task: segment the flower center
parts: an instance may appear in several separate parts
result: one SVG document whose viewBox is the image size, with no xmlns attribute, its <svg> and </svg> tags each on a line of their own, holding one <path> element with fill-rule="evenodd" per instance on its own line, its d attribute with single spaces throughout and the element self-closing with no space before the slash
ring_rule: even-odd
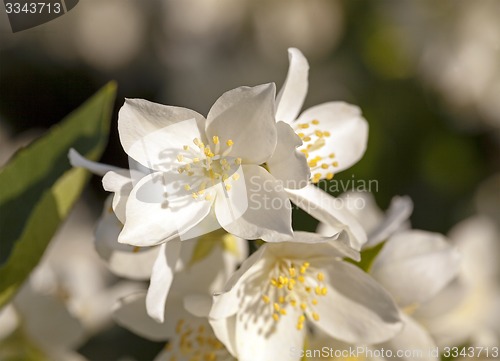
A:
<svg viewBox="0 0 500 361">
<path fill-rule="evenodd" d="M 320 127 L 320 120 L 315 119 L 308 122 L 295 125 L 295 131 L 302 140 L 303 144 L 299 149 L 307 158 L 309 167 L 311 168 L 312 180 L 313 183 L 318 183 L 320 179 L 324 179 L 331 180 L 334 176 L 334 169 L 338 167 L 338 163 L 335 159 L 335 154 L 331 153 L 326 156 L 322 156 L 323 152 L 319 152 L 326 144 L 327 138 L 331 136 L 330 132 L 322 130 Z"/>
<path fill-rule="evenodd" d="M 301 264 L 288 260 L 280 260 L 274 269 L 270 274 L 269 282 L 261 298 L 263 303 L 272 307 L 272 317 L 277 323 L 282 316 L 287 316 L 287 307 L 299 308 L 301 313 L 297 321 L 296 328 L 301 331 L 307 317 L 319 322 L 320 316 L 315 310 L 319 298 L 327 295 L 327 288 L 324 281 L 325 277 L 324 273 L 311 266 L 308 261 Z"/>
<path fill-rule="evenodd" d="M 210 201 L 214 199 L 215 195 L 215 191 L 214 186 L 222 183 L 226 192 L 230 191 L 232 187 L 232 181 L 239 180 L 239 175 L 237 171 L 242 162 L 241 158 L 235 158 L 228 155 L 231 151 L 234 143 L 231 139 L 227 140 L 222 146 L 218 136 L 213 136 L 210 144 L 205 145 L 200 139 L 196 138 L 193 141 L 195 147 L 188 145 L 183 145 L 183 151 L 177 155 L 177 160 L 180 164 L 176 170 L 181 174 L 185 174 L 191 177 L 192 181 L 186 182 L 183 186 L 186 191 L 191 191 L 191 194 L 194 199 L 203 199 Z"/>
<path fill-rule="evenodd" d="M 225 361 L 234 360 L 224 346 L 215 336 L 209 325 L 199 324 L 193 325 L 181 318 L 176 325 L 176 337 L 172 338 L 169 343 L 165 346 L 166 350 L 170 353 L 170 361 L 182 360 L 203 361 Z"/>
</svg>

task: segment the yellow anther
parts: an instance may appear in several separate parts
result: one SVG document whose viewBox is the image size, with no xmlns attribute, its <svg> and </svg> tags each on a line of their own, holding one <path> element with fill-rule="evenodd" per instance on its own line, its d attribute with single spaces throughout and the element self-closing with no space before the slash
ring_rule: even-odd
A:
<svg viewBox="0 0 500 361">
<path fill-rule="evenodd" d="M 311 137 L 307 136 L 306 135 L 303 139 L 304 142 L 308 142 L 311 141 Z"/>
<path fill-rule="evenodd" d="M 205 200 L 210 201 L 212 200 L 212 196 L 209 194 L 208 193 L 205 197 Z"/>
<path fill-rule="evenodd" d="M 303 323 L 298 323 L 296 327 L 297 327 L 297 330 L 302 330 L 303 328 Z"/>
<path fill-rule="evenodd" d="M 241 176 L 237 173 L 235 173 L 232 175 L 232 179 L 235 181 L 237 181 L 240 177 Z"/>
<path fill-rule="evenodd" d="M 322 131 L 318 130 L 316 130 L 315 133 L 316 136 L 319 137 L 323 137 L 323 135 L 324 135 Z"/>
<path fill-rule="evenodd" d="M 191 169 L 191 168 L 190 164 L 186 164 L 184 167 L 184 168 L 186 171 L 190 171 Z"/>
<path fill-rule="evenodd" d="M 314 312 L 313 311 L 312 316 L 315 321 L 319 321 L 320 318 L 318 313 Z"/>
<path fill-rule="evenodd" d="M 290 267 L 289 269 L 289 273 L 291 277 L 295 277 L 296 275 L 296 269 L 294 267 Z"/>
<path fill-rule="evenodd" d="M 306 273 L 307 268 L 303 266 L 301 266 L 300 269 L 300 274 L 302 274 L 302 275 Z"/>
<path fill-rule="evenodd" d="M 331 135 L 330 132 L 326 131 L 324 131 L 323 134 L 325 137 L 329 137 Z"/>
<path fill-rule="evenodd" d="M 319 120 L 315 119 L 311 121 L 312 124 L 317 125 L 320 123 Z"/>
<path fill-rule="evenodd" d="M 177 169 L 178 173 L 182 174 L 184 172 L 184 168 L 182 167 L 180 167 Z"/>
<path fill-rule="evenodd" d="M 300 323 L 304 323 L 306 319 L 304 315 L 303 314 L 299 316 L 298 321 Z"/>
<path fill-rule="evenodd" d="M 277 287 L 278 285 L 277 280 L 274 278 L 272 278 L 271 281 L 270 280 L 272 286 Z"/>
<path fill-rule="evenodd" d="M 317 161 L 313 160 L 312 160 L 308 162 L 309 167 L 316 167 L 317 165 Z"/>
<path fill-rule="evenodd" d="M 306 303 L 302 302 L 300 305 L 300 307 L 302 310 L 306 310 L 307 306 Z"/>
<path fill-rule="evenodd" d="M 303 276 L 299 276 L 298 279 L 298 280 L 300 283 L 304 283 L 305 282 L 305 278 Z"/>
<path fill-rule="evenodd" d="M 273 316 L 272 316 L 275 321 L 278 321 L 279 319 L 279 314 L 275 313 L 273 313 Z"/>
<path fill-rule="evenodd" d="M 327 288 L 325 287 L 324 286 L 321 290 L 321 295 L 324 296 L 327 294 Z"/>
<path fill-rule="evenodd" d="M 274 303 L 273 306 L 275 311 L 278 312 L 280 311 L 280 307 L 278 303 Z"/>
<path fill-rule="evenodd" d="M 280 314 L 282 315 L 286 315 L 287 314 L 286 309 L 282 309 L 284 308 L 280 309 Z"/>
<path fill-rule="evenodd" d="M 225 187 L 226 191 L 230 191 L 231 189 L 231 185 L 230 184 L 226 184 Z"/>
<path fill-rule="evenodd" d="M 327 173 L 326 178 L 328 180 L 329 180 L 333 179 L 334 175 L 333 173 Z"/>
<path fill-rule="evenodd" d="M 304 129 L 305 129 L 309 128 L 309 124 L 305 123 L 301 124 L 299 124 L 299 128 Z"/>
<path fill-rule="evenodd" d="M 288 283 L 288 279 L 285 277 L 280 275 L 278 279 L 280 281 L 278 282 L 282 284 L 286 284 Z"/>
<path fill-rule="evenodd" d="M 242 159 L 238 157 L 238 158 L 235 159 L 235 164 L 237 165 L 241 165 L 242 163 Z"/>
<path fill-rule="evenodd" d="M 265 295 L 262 296 L 262 301 L 267 304 L 270 303 L 270 299 L 269 296 Z"/>
<path fill-rule="evenodd" d="M 186 152 L 187 151 L 190 149 L 188 145 L 184 145 L 183 148 Z"/>
<path fill-rule="evenodd" d="M 212 139 L 214 144 L 219 144 L 219 137 L 217 136 L 213 136 Z"/>
<path fill-rule="evenodd" d="M 193 163 L 199 163 L 200 161 L 200 159 L 196 157 L 197 158 L 193 158 Z"/>
<path fill-rule="evenodd" d="M 283 304 L 284 302 L 285 304 L 285 297 L 283 296 L 279 296 L 279 303 Z"/>
<path fill-rule="evenodd" d="M 313 299 L 312 302 L 313 305 L 317 305 L 318 304 L 318 300 L 317 299 Z"/>
<path fill-rule="evenodd" d="M 323 273 L 321 272 L 320 271 L 317 275 L 317 279 L 320 281 L 323 281 L 325 277 Z"/>
<path fill-rule="evenodd" d="M 316 286 L 315 289 L 316 296 L 317 295 L 321 295 L 322 290 L 320 286 Z"/>
<path fill-rule="evenodd" d="M 224 173 L 222 175 L 222 180 L 225 181 L 229 178 L 228 174 Z"/>
<path fill-rule="evenodd" d="M 291 303 L 292 307 L 295 307 L 297 305 L 297 301 L 295 299 L 291 299 L 293 300 L 290 300 L 290 305 Z"/>
<path fill-rule="evenodd" d="M 185 184 L 184 187 L 185 190 L 187 191 L 191 190 L 191 186 L 189 184 Z"/>
<path fill-rule="evenodd" d="M 226 146 L 230 146 L 229 147 L 233 145 L 234 143 L 230 138 L 229 140 L 227 140 L 226 144 L 228 145 Z"/>
<path fill-rule="evenodd" d="M 329 168 L 328 164 L 324 163 L 321 165 L 322 170 L 323 169 L 328 169 Z"/>
<path fill-rule="evenodd" d="M 322 175 L 321 173 L 315 173 L 314 176 L 315 179 L 320 179 Z"/>
<path fill-rule="evenodd" d="M 181 162 L 185 159 L 184 158 L 182 154 L 178 154 L 177 156 L 177 160 L 180 162 Z"/>
<path fill-rule="evenodd" d="M 329 153 L 329 158 L 335 158 L 335 153 L 331 153 L 330 155 Z"/>
<path fill-rule="evenodd" d="M 140 251 L 140 247 L 136 246 L 134 246 L 132 252 L 134 253 L 138 253 Z"/>
<path fill-rule="evenodd" d="M 304 138 L 305 134 L 301 132 L 297 134 L 300 138 Z"/>
<path fill-rule="evenodd" d="M 335 167 L 338 167 L 338 162 L 334 161 L 336 162 L 334 162 L 331 164 Z"/>
<path fill-rule="evenodd" d="M 192 193 L 192 198 L 197 199 L 198 198 L 198 194 L 196 193 Z"/>
<path fill-rule="evenodd" d="M 207 157 L 211 158 L 215 156 L 214 154 L 209 147 L 205 147 L 204 149 L 204 153 Z"/>
</svg>

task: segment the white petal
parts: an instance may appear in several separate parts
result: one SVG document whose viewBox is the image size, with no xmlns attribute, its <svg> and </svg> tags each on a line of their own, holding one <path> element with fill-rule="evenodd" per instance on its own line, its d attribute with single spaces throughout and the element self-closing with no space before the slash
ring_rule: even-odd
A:
<svg viewBox="0 0 500 361">
<path fill-rule="evenodd" d="M 308 184 L 310 177 L 310 169 L 304 154 L 295 149 L 303 144 L 300 139 L 289 125 L 281 121 L 277 123 L 278 139 L 276 148 L 272 156 L 266 163 L 270 173 L 277 179 L 282 182 L 285 188 L 298 189 L 302 188 Z"/>
<path fill-rule="evenodd" d="M 302 209 L 320 221 L 327 224 L 331 227 L 332 232 L 329 236 L 344 231 L 347 233 L 352 248 L 359 251 L 367 239 L 366 233 L 351 213 L 343 208 L 342 202 L 339 203 L 335 198 L 324 191 L 311 184 L 300 190 L 287 190 L 287 193 L 292 201 L 294 203 Z"/>
<path fill-rule="evenodd" d="M 171 173 L 154 173 L 142 178 L 132 190 L 126 205 L 126 219 L 123 230 L 119 237 L 119 242 L 137 246 L 153 246 L 187 232 L 205 218 L 210 211 L 211 202 L 201 199 L 193 199 L 191 192 L 184 189 L 184 185 L 193 183 L 193 178 L 183 174 Z"/>
<path fill-rule="evenodd" d="M 312 128 L 306 129 L 306 131 L 313 130 L 328 131 L 331 136 L 322 138 L 326 141 L 321 148 L 309 152 L 309 161 L 317 156 L 324 158 L 318 164 L 327 164 L 328 168 L 324 169 L 312 170 L 313 175 L 317 172 L 322 174 L 321 178 L 325 178 L 328 173 L 337 173 L 350 167 L 358 161 L 363 155 L 366 149 L 368 134 L 368 124 L 362 116 L 359 108 L 355 106 L 342 102 L 329 102 L 312 107 L 303 112 L 298 119 L 296 124 L 311 122 L 313 120 L 318 120 L 320 123 Z M 316 141 L 316 137 L 312 136 L 311 142 Z M 334 154 L 334 158 L 330 158 L 330 154 Z M 333 165 L 334 161 L 339 164 Z"/>
<path fill-rule="evenodd" d="M 496 282 L 500 269 L 497 258 L 500 251 L 500 246 L 498 240 L 498 228 L 492 220 L 484 216 L 475 216 L 462 221 L 453 227 L 449 232 L 449 236 L 453 243 L 458 249 L 462 256 L 461 273 L 462 278 L 471 284 L 477 284 L 481 282 Z"/>
<path fill-rule="evenodd" d="M 278 241 L 284 241 L 287 237 L 291 238 L 293 234 L 291 224 L 291 205 L 280 183 L 262 167 L 250 165 L 243 165 L 244 180 L 246 188 L 246 194 L 241 194 L 244 192 L 229 194 L 229 198 L 217 197 L 215 206 L 217 218 L 220 224 L 229 232 L 239 237 L 247 239 L 263 239 L 269 242 Z M 231 207 L 236 204 L 241 204 L 243 196 L 246 196 L 248 201 L 248 207 L 241 216 L 235 218 L 232 209 L 236 208 L 241 209 L 237 206 Z M 243 182 L 240 178 L 236 183 Z"/>
<path fill-rule="evenodd" d="M 433 355 L 431 351 L 435 350 L 436 346 L 430 334 L 412 318 L 403 313 L 402 312 L 401 317 L 404 323 L 404 327 L 402 331 L 390 340 L 374 347 L 376 349 L 384 348 L 386 350 L 391 350 L 394 356 L 391 359 L 403 361 L 413 361 L 417 359 L 425 361 L 439 361 L 439 355 Z M 396 357 L 399 350 L 407 351 L 407 357 Z"/>
<path fill-rule="evenodd" d="M 343 341 L 358 344 L 362 343 L 371 344 L 384 341 L 390 339 L 400 331 L 402 326 L 397 308 L 389 294 L 374 280 L 356 266 L 336 260 L 331 267 L 326 268 L 328 285 L 328 292 L 326 296 L 319 298 L 319 302 L 316 308 L 320 318 L 315 324 L 331 336 Z"/>
<path fill-rule="evenodd" d="M 267 243 L 261 247 L 266 247 L 266 251 L 274 254 L 279 258 L 295 259 L 317 261 L 324 259 L 329 265 L 333 258 L 339 258 L 348 257 L 352 259 L 359 259 L 359 253 L 337 239 L 340 235 L 332 237 L 324 237 L 315 233 L 305 232 L 294 232 L 294 236 L 293 241 L 274 243 Z"/>
<path fill-rule="evenodd" d="M 214 296 L 214 302 L 209 317 L 212 319 L 220 319 L 232 316 L 239 310 L 239 298 L 242 296 L 239 291 L 240 287 L 245 282 L 247 278 L 253 275 L 262 272 L 265 265 L 263 258 L 265 248 L 261 247 L 243 262 L 240 268 L 233 274 L 224 287 L 222 293 L 216 293 Z"/>
<path fill-rule="evenodd" d="M 120 300 L 116 306 L 113 313 L 113 317 L 118 324 L 149 340 L 158 341 L 164 341 L 175 334 L 175 322 L 170 321 L 163 323 L 159 323 L 150 318 L 146 312 L 145 301 L 146 303 L 146 293 L 135 293 Z"/>
<path fill-rule="evenodd" d="M 71 315 L 63 302 L 55 297 L 36 292 L 26 283 L 14 298 L 14 305 L 19 312 L 23 317 L 23 330 L 34 340 L 45 349 L 49 349 L 58 346 L 70 349 L 79 346 L 84 338 L 84 330 L 79 320 Z"/>
<path fill-rule="evenodd" d="M 213 105 L 207 117 L 206 133 L 209 140 L 214 136 L 218 136 L 224 148 L 228 140 L 232 140 L 234 144 L 228 155 L 242 158 L 243 163 L 250 164 L 262 164 L 268 160 L 276 147 L 277 135 L 274 113 L 275 109 L 275 84 L 265 84 L 253 87 L 241 87 L 224 93 Z"/>
<path fill-rule="evenodd" d="M 391 235 L 398 231 L 402 230 L 407 227 L 407 222 L 413 210 L 413 203 L 409 197 L 401 197 L 397 196 L 392 199 L 389 207 L 382 222 L 369 232 L 368 237 L 368 241 L 364 246 L 364 248 L 373 247 L 388 239 Z"/>
<path fill-rule="evenodd" d="M 120 172 L 110 171 L 104 175 L 103 180 L 102 178 L 103 188 L 107 191 L 115 193 L 113 196 L 112 207 L 117 217 L 121 223 L 125 223 L 126 211 L 126 205 L 129 196 L 133 188 L 133 182 L 129 175 L 124 172 Z"/>
<path fill-rule="evenodd" d="M 224 345 L 230 354 L 231 353 L 235 357 L 237 357 L 236 340 L 235 329 L 236 331 L 236 316 L 226 317 L 228 318 L 214 319 L 209 319 L 210 324 L 216 336 Z"/>
<path fill-rule="evenodd" d="M 12 304 L 8 304 L 0 310 L 0 341 L 8 336 L 18 327 L 19 323 L 19 319 L 14 308 Z"/>
<path fill-rule="evenodd" d="M 278 360 L 287 361 L 298 361 L 301 359 L 299 354 L 290 352 L 291 349 L 299 349 L 304 345 L 305 333 L 305 329 L 299 331 L 296 326 L 297 320 L 302 312 L 299 308 L 287 308 L 287 315 L 280 317 L 279 321 L 275 322 L 270 314 L 266 316 L 262 311 L 263 306 L 260 293 L 256 295 L 243 304 L 237 317 L 236 326 L 236 340 L 237 358 L 241 361 L 274 361 Z"/>
<path fill-rule="evenodd" d="M 289 56 L 289 67 L 286 79 L 277 97 L 277 104 L 276 119 L 291 124 L 297 117 L 301 109 L 307 93 L 308 87 L 308 78 L 309 64 L 303 54 L 297 48 L 289 48 L 288 52 Z"/>
<path fill-rule="evenodd" d="M 172 164 L 184 145 L 193 145 L 192 141 L 196 137 L 204 141 L 202 136 L 205 119 L 200 114 L 188 109 L 158 104 L 140 99 L 127 99 L 119 112 L 118 128 L 121 142 L 124 149 L 128 155 L 149 169 L 167 169 Z"/>
<path fill-rule="evenodd" d="M 146 300 L 146 306 L 148 315 L 159 322 L 163 322 L 164 316 L 165 303 L 174 277 L 175 266 L 179 257 L 181 246 L 181 240 L 173 240 L 161 245 L 160 251 L 153 267 L 150 285 L 148 289 Z"/>
<path fill-rule="evenodd" d="M 442 235 L 428 232 L 412 230 L 399 233 L 390 238 L 377 256 L 371 268 L 371 274 L 390 292 L 401 307 L 416 306 L 432 298 L 456 276 L 459 270 L 459 254 L 446 240 Z"/>
<path fill-rule="evenodd" d="M 103 213 L 97 224 L 95 232 L 95 244 L 96 250 L 100 257 L 106 261 L 106 264 L 113 273 L 122 277 L 137 280 L 149 279 L 154 262 L 158 254 L 159 247 L 135 247 L 123 244 L 118 242 L 118 238 L 123 226 L 112 211 L 105 206 Z"/>
<path fill-rule="evenodd" d="M 68 157 L 71 165 L 74 167 L 80 167 L 84 168 L 97 175 L 102 176 L 109 171 L 121 171 L 122 169 L 117 167 L 88 160 L 75 150 L 76 149 L 71 148 L 68 153 Z"/>
</svg>

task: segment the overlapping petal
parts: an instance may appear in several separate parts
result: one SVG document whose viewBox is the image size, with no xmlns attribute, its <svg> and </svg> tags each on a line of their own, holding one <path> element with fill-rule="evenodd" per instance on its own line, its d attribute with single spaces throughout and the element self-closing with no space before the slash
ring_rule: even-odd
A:
<svg viewBox="0 0 500 361">
<path fill-rule="evenodd" d="M 193 177 L 184 174 L 172 173 L 161 173 L 157 172 L 143 177 L 135 186 L 130 194 L 126 207 L 126 221 L 119 237 L 119 242 L 137 246 L 153 246 L 173 238 L 187 231 L 203 220 L 210 211 L 212 203 L 203 199 L 193 199 L 191 192 L 185 190 L 183 185 L 193 183 Z"/>
<path fill-rule="evenodd" d="M 266 163 L 270 173 L 278 180 L 282 182 L 285 188 L 298 189 L 305 187 L 308 183 L 310 178 L 310 169 L 303 153 L 295 150 L 303 143 L 291 127 L 287 124 L 281 121 L 276 124 L 277 129 L 278 139 L 276 148 L 272 156 Z"/>
<path fill-rule="evenodd" d="M 391 297 L 376 281 L 354 265 L 342 262 L 336 262 L 330 267 L 326 268 L 328 284 L 328 294 L 320 300 L 316 309 L 321 318 L 315 324 L 331 336 L 346 342 L 372 344 L 387 340 L 395 336 L 402 328 L 397 307 Z"/>
<path fill-rule="evenodd" d="M 270 158 L 276 146 L 277 134 L 274 115 L 275 109 L 275 84 L 266 84 L 253 87 L 242 87 L 231 90 L 225 93 L 214 103 L 207 116 L 206 131 L 208 140 L 217 135 L 222 143 L 230 140 L 234 143 L 228 155 L 241 158 L 244 164 L 262 164 Z"/>
</svg>

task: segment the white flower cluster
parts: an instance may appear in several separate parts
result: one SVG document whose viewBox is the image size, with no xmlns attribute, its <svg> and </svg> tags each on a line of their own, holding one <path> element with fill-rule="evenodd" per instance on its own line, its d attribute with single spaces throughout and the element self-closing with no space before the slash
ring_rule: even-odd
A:
<svg viewBox="0 0 500 361">
<path fill-rule="evenodd" d="M 128 99 L 120 110 L 118 124 L 121 143 L 132 161 L 130 169 L 120 169 L 88 161 L 74 151 L 69 154 L 72 163 L 102 175 L 104 188 L 114 194 L 108 200 L 96 230 L 96 248 L 111 270 L 119 276 L 135 280 L 149 280 L 149 290 L 133 293 L 121 299 L 113 312 L 117 323 L 146 338 L 167 343 L 155 360 L 181 360 L 300 361 L 306 353 L 296 351 L 325 346 L 345 347 L 349 345 L 388 350 L 429 350 L 497 336 L 490 324 L 499 294 L 494 270 L 485 270 L 485 260 L 497 236 L 495 228 L 484 219 L 470 220 L 479 232 L 461 232 L 452 242 L 438 234 L 410 229 L 408 222 L 412 209 L 412 202 L 406 197 L 395 198 L 385 215 L 379 210 L 369 193 L 353 193 L 339 209 L 336 199 L 315 185 L 356 163 L 365 152 L 369 128 L 358 107 L 341 102 L 329 102 L 312 107 L 300 113 L 308 87 L 308 62 L 298 49 L 289 49 L 290 65 L 285 83 L 277 96 L 274 84 L 238 88 L 225 93 L 214 104 L 206 117 L 188 109 L 157 104 L 145 100 Z M 316 233 L 296 231 L 292 228 L 292 202 L 321 222 Z M 427 352 L 422 359 L 433 360 L 440 356 Z M 361 197 L 365 208 L 351 206 Z M 255 247 L 249 252 L 249 239 Z"/>
</svg>

